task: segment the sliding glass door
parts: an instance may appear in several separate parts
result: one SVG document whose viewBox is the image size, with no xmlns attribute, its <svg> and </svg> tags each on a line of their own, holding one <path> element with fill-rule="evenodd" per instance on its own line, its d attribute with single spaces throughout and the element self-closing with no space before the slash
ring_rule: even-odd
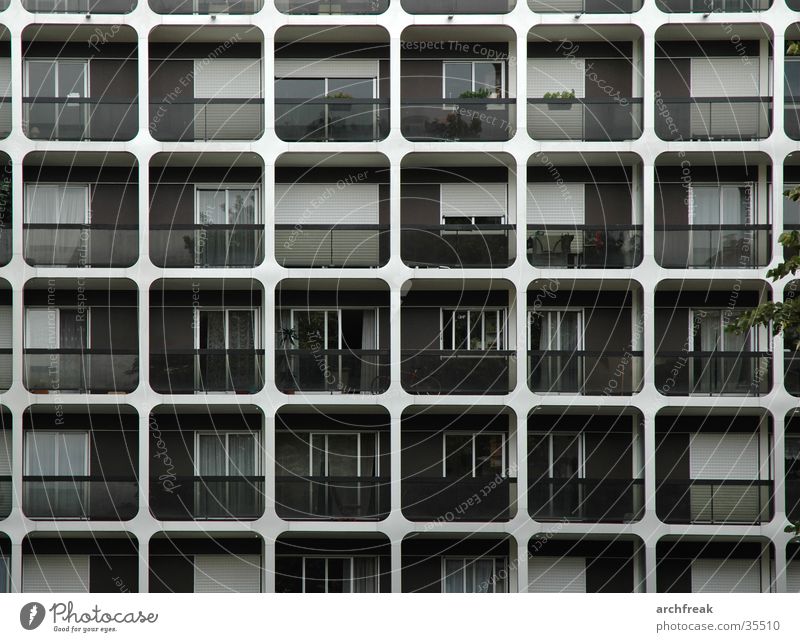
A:
<svg viewBox="0 0 800 642">
<path fill-rule="evenodd" d="M 195 266 L 226 266 L 237 267 L 252 266 L 256 264 L 261 238 L 252 228 L 238 228 L 235 226 L 250 226 L 259 223 L 258 189 L 250 187 L 201 187 L 197 189 L 196 222 L 198 227 L 194 240 L 194 250 Z"/>
<path fill-rule="evenodd" d="M 78 140 L 86 136 L 88 105 L 82 102 L 70 102 L 66 99 L 79 99 L 88 97 L 88 62 L 84 60 L 65 59 L 61 60 L 47 60 L 27 59 L 26 64 L 26 84 L 25 97 L 43 100 L 27 104 L 27 130 L 30 138 L 41 139 Z"/>
<path fill-rule="evenodd" d="M 32 431 L 25 434 L 25 475 L 35 477 L 84 477 L 89 475 L 89 434 L 84 431 Z M 29 516 L 82 517 L 88 512 L 88 489 L 85 480 L 33 481 L 24 484 L 26 491 L 24 501 L 25 511 Z"/>
<path fill-rule="evenodd" d="M 257 476 L 260 472 L 259 460 L 260 452 L 257 435 L 249 432 L 196 432 L 195 460 L 196 476 L 203 478 L 196 486 L 196 516 L 203 518 L 238 518 L 259 516 L 261 511 L 261 495 L 258 485 L 251 479 L 242 479 Z"/>
<path fill-rule="evenodd" d="M 259 361 L 256 357 L 255 350 L 260 340 L 258 334 L 257 309 L 201 309 L 196 310 L 196 327 L 195 345 L 199 352 L 196 365 L 196 389 L 204 391 L 252 391 L 258 387 L 260 378 Z"/>
</svg>

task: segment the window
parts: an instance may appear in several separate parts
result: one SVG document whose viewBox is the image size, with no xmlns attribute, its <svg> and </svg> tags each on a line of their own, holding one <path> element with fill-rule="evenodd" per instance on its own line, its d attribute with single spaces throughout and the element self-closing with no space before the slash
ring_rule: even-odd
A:
<svg viewBox="0 0 800 642">
<path fill-rule="evenodd" d="M 196 364 L 196 389 L 204 391 L 215 390 L 251 390 L 256 387 L 260 376 L 258 360 L 254 357 L 256 348 L 261 345 L 257 309 L 225 309 L 195 308 L 195 347 L 198 351 L 198 360 Z"/>
<path fill-rule="evenodd" d="M 441 313 L 441 350 L 504 350 L 506 345 L 505 317 L 505 309 L 443 309 Z"/>
<path fill-rule="evenodd" d="M 261 513 L 258 486 L 252 478 L 260 474 L 260 451 L 257 434 L 249 432 L 197 432 L 195 439 L 195 474 L 206 479 L 196 486 L 197 517 L 239 517 L 256 516 Z M 218 479 L 230 476 L 230 480 Z"/>
<path fill-rule="evenodd" d="M 10 592 L 10 578 L 11 574 L 10 569 L 10 559 L 6 556 L 0 555 L 0 593 L 6 593 Z"/>
<path fill-rule="evenodd" d="M 502 62 L 484 61 L 475 61 L 471 62 L 443 62 L 443 85 L 444 97 L 452 99 L 471 95 L 471 91 L 485 93 L 487 98 L 499 99 L 505 97 L 505 69 Z"/>
<path fill-rule="evenodd" d="M 90 219 L 89 208 L 89 184 L 78 184 L 72 183 L 64 184 L 28 183 L 25 186 L 26 203 L 25 210 L 25 222 L 36 224 L 81 224 L 88 223 Z"/>
<path fill-rule="evenodd" d="M 374 433 L 351 433 L 332 432 L 328 433 L 310 433 L 310 466 L 309 475 L 319 477 L 374 477 L 379 475 L 379 468 L 378 435 Z"/>
<path fill-rule="evenodd" d="M 442 221 L 443 225 L 502 225 L 506 222 L 507 202 L 507 183 L 487 183 L 483 184 L 465 183 L 445 183 L 440 185 L 440 203 Z"/>
<path fill-rule="evenodd" d="M 89 475 L 89 434 L 85 431 L 30 431 L 25 434 L 25 446 L 24 475 L 32 477 L 54 477 L 81 478 Z M 25 483 L 25 513 L 32 516 L 75 517 L 83 516 L 87 487 L 83 480 L 32 480 Z"/>
<path fill-rule="evenodd" d="M 65 59 L 59 60 L 46 60 L 28 59 L 25 63 L 25 95 L 29 97 L 76 99 L 86 98 L 89 94 L 88 70 L 88 62 L 84 60 Z M 27 133 L 34 138 L 77 139 L 83 137 L 87 121 L 87 103 L 65 102 L 39 102 L 26 105 Z"/>
<path fill-rule="evenodd" d="M 468 478 L 506 476 L 506 443 L 505 436 L 501 433 L 448 433 L 444 434 L 443 477 Z"/>
<path fill-rule="evenodd" d="M 537 312 L 530 311 L 528 319 L 528 347 L 534 354 L 531 360 L 531 385 L 534 390 L 552 392 L 579 392 L 583 385 L 583 357 L 582 352 L 584 348 L 583 319 L 583 311 L 578 309 L 550 309 Z"/>
<path fill-rule="evenodd" d="M 259 190 L 251 186 L 234 187 L 215 186 L 211 187 L 197 187 L 196 194 L 195 223 L 199 226 L 194 243 L 195 266 L 252 266 L 256 261 L 260 247 L 261 237 L 252 226 L 260 224 Z"/>
<path fill-rule="evenodd" d="M 82 390 L 90 379 L 88 352 L 91 346 L 90 319 L 90 308 L 50 308 L 30 307 L 25 310 L 25 366 L 26 385 L 32 389 Z"/>
<path fill-rule="evenodd" d="M 585 437 L 583 433 L 553 432 L 549 433 L 531 434 L 529 438 L 529 459 L 531 488 L 529 495 L 538 515 L 551 517 L 568 516 L 580 516 L 583 512 L 586 492 L 591 493 L 591 488 L 584 490 L 584 484 L 578 480 L 585 478 Z"/>
<path fill-rule="evenodd" d="M 25 257 L 30 263 L 63 266 L 88 264 L 88 236 L 80 226 L 90 223 L 90 190 L 88 184 L 56 184 L 30 183 L 25 185 L 25 250 Z"/>
<path fill-rule="evenodd" d="M 690 310 L 689 318 L 691 325 L 689 332 L 691 351 L 702 353 L 691 361 L 690 374 L 694 391 L 702 393 L 748 393 L 754 386 L 758 386 L 758 378 L 756 371 L 758 364 L 746 355 L 753 350 L 757 334 L 752 331 L 745 334 L 732 333 L 725 330 L 731 319 L 726 310 L 696 310 Z M 723 353 L 712 355 L 708 353 Z"/>
<path fill-rule="evenodd" d="M 506 592 L 505 577 L 506 562 L 504 558 L 488 557 L 475 558 L 453 557 L 444 557 L 442 565 L 442 588 L 444 593 L 501 593 Z"/>
<path fill-rule="evenodd" d="M 303 593 L 379 593 L 378 577 L 379 560 L 375 557 L 345 556 L 341 557 L 303 557 Z"/>
<path fill-rule="evenodd" d="M 732 264 L 741 266 L 749 264 L 755 240 L 753 231 L 738 229 L 719 229 L 718 226 L 729 225 L 742 226 L 752 224 L 754 190 L 751 184 L 743 185 L 705 185 L 693 186 L 689 192 L 689 209 L 690 223 L 698 228 L 691 232 L 690 241 L 693 257 L 693 264 L 697 266 L 711 266 Z"/>
</svg>

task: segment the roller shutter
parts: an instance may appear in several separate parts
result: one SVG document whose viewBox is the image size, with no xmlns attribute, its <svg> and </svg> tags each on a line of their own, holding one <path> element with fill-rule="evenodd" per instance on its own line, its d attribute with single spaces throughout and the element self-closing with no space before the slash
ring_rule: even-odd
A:
<svg viewBox="0 0 800 642">
<path fill-rule="evenodd" d="M 89 555 L 42 555 L 28 554 L 23 557 L 23 591 L 29 593 L 49 593 L 53 592 L 84 593 L 89 593 Z"/>
<path fill-rule="evenodd" d="M 194 593 L 260 593 L 261 579 L 261 571 L 260 556 L 256 555 L 197 555 L 194 559 Z"/>
<path fill-rule="evenodd" d="M 529 559 L 528 576 L 528 592 L 537 593 L 586 593 L 586 562 L 584 557 L 541 557 L 537 556 Z"/>
</svg>

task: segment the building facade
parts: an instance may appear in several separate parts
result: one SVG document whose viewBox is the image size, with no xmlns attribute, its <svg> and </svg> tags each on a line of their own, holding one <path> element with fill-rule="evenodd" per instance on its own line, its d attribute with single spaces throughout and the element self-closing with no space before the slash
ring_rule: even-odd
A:
<svg viewBox="0 0 800 642">
<path fill-rule="evenodd" d="M 800 208 L 782 193 L 800 182 L 800 59 L 786 53 L 800 36 L 800 2 L 783 0 L 120 0 L 4 0 L 0 13 L 0 591 L 178 592 L 783 592 L 800 590 L 800 549 L 783 527 L 800 518 L 800 374 L 792 345 L 765 329 L 732 335 L 725 328 L 741 311 L 794 296 L 795 280 L 768 281 L 765 272 L 784 258 L 779 233 L 800 228 Z"/>
</svg>

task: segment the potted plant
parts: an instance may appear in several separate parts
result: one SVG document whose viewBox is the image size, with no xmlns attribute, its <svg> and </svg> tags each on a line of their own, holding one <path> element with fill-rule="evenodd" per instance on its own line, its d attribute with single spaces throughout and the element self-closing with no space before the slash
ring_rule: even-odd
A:
<svg viewBox="0 0 800 642">
<path fill-rule="evenodd" d="M 286 394 L 294 394 L 295 391 L 294 380 L 289 361 L 289 355 L 285 352 L 298 344 L 298 336 L 296 330 L 291 328 L 281 328 L 278 334 L 278 343 L 285 353 L 282 362 L 282 366 L 278 381 L 282 391 Z"/>
<path fill-rule="evenodd" d="M 553 110 L 569 110 L 572 105 L 571 101 L 575 98 L 575 91 L 574 89 L 570 91 L 565 91 L 547 92 L 543 95 L 543 99 L 547 101 L 554 101 L 548 103 L 548 109 Z"/>
<path fill-rule="evenodd" d="M 488 88 L 481 88 L 481 89 L 462 92 L 459 96 L 460 99 L 487 99 L 491 97 L 492 91 Z"/>
</svg>

